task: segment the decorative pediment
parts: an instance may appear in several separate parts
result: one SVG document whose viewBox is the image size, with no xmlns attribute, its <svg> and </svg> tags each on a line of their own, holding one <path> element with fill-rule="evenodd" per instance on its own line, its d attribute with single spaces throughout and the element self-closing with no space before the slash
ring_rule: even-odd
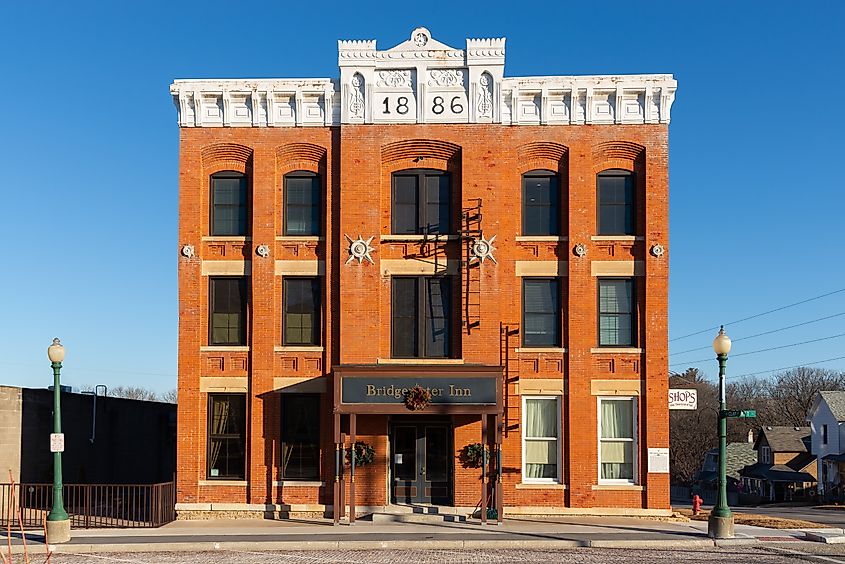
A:
<svg viewBox="0 0 845 564">
<path fill-rule="evenodd" d="M 240 127 L 331 126 L 343 124 L 494 123 L 513 125 L 640 124 L 668 123 L 677 84 L 671 75 L 569 76 L 504 77 L 505 38 L 467 38 L 465 49 L 457 49 L 434 39 L 426 27 L 416 27 L 408 39 L 386 50 L 378 50 L 375 40 L 338 40 L 339 79 L 177 80 L 170 86 L 182 127 Z"/>
</svg>

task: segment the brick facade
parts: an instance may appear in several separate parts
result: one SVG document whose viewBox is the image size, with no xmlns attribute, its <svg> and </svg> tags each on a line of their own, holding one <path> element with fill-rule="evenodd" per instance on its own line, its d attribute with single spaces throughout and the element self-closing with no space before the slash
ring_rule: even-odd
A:
<svg viewBox="0 0 845 564">
<path fill-rule="evenodd" d="M 179 425 L 177 493 L 181 510 L 252 509 L 270 504 L 321 512 L 333 506 L 334 460 L 332 366 L 397 363 L 391 356 L 391 265 L 403 261 L 439 261 L 453 277 L 456 294 L 452 328 L 457 372 L 470 365 L 501 366 L 507 383 L 503 408 L 502 476 L 504 510 L 531 512 L 662 510 L 669 509 L 669 475 L 648 472 L 648 449 L 668 447 L 667 375 L 668 255 L 654 256 L 652 245 L 668 243 L 668 123 L 532 125 L 491 123 L 339 124 L 308 127 L 181 127 L 180 137 L 179 251 L 193 245 L 194 255 L 179 257 Z M 495 236 L 495 260 L 467 268 L 467 240 L 427 241 L 391 235 L 391 173 L 417 167 L 451 172 L 455 231 L 461 223 L 460 210 L 481 206 L 483 236 Z M 293 384 L 321 392 L 321 483 L 287 483 L 280 478 L 281 396 Z M 215 482 L 206 475 L 208 392 L 243 391 L 248 397 L 247 462 L 244 480 Z M 561 395 L 561 484 L 522 484 L 521 395 Z M 637 397 L 637 471 L 633 485 L 599 484 L 597 397 L 622 393 Z M 531 263 L 556 268 L 561 290 L 563 349 L 534 351 L 520 347 L 521 301 L 520 269 L 532 269 Z M 282 284 L 286 272 L 314 271 L 315 260 L 322 284 L 322 348 L 282 347 Z M 597 278 L 602 272 L 634 274 L 637 297 L 637 349 L 599 349 L 597 341 Z M 208 344 L 209 272 L 245 272 L 250 280 L 246 347 L 213 347 Z M 521 237 L 521 177 L 536 169 L 556 171 L 560 183 L 561 237 Z M 210 237 L 209 175 L 226 170 L 246 172 L 251 199 L 247 237 Z M 596 174 L 610 168 L 635 172 L 636 236 L 598 237 Z M 318 173 L 323 183 L 322 234 L 317 237 L 283 237 L 283 175 L 300 170 Z M 358 415 L 357 436 L 375 447 L 375 461 L 356 472 L 357 505 L 371 507 L 390 504 L 389 415 Z M 475 507 L 480 499 L 480 470 L 461 465 L 459 450 L 481 438 L 479 416 L 453 415 L 453 505 Z M 373 238 L 373 263 L 349 261 L 347 238 Z M 258 245 L 269 245 L 269 257 L 256 255 Z M 572 251 L 577 243 L 586 247 L 582 257 Z M 408 361 L 423 374 L 427 365 Z"/>
</svg>

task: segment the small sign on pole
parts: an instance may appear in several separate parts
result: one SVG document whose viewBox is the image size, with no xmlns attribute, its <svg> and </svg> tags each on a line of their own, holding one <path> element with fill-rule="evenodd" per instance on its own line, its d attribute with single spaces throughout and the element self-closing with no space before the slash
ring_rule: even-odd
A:
<svg viewBox="0 0 845 564">
<path fill-rule="evenodd" d="M 50 433 L 50 452 L 55 453 L 59 453 L 64 452 L 64 433 Z"/>
<path fill-rule="evenodd" d="M 697 389 L 669 389 L 669 410 L 697 410 Z"/>
</svg>

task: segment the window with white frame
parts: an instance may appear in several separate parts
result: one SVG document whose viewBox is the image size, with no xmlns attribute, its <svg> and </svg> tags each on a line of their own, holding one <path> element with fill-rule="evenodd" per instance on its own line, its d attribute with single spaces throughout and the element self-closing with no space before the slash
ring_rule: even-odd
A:
<svg viewBox="0 0 845 564">
<path fill-rule="evenodd" d="M 760 454 L 759 458 L 761 463 L 767 464 L 771 463 L 771 450 L 769 446 L 765 445 L 760 445 Z"/>
<path fill-rule="evenodd" d="M 637 451 L 636 406 L 636 397 L 605 397 L 598 400 L 599 422 L 599 482 L 620 483 L 636 483 L 636 455 Z"/>
<path fill-rule="evenodd" d="M 560 452 L 561 435 L 560 430 L 560 396 L 523 396 L 523 420 L 522 424 L 523 454 L 522 466 L 523 470 L 523 482 L 555 483 L 561 481 Z"/>
</svg>

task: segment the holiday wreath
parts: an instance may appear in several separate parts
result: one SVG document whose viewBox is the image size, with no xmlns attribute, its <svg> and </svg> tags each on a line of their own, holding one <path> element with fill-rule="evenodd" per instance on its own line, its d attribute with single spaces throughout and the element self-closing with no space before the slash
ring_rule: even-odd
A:
<svg viewBox="0 0 845 564">
<path fill-rule="evenodd" d="M 430 392 L 418 384 L 406 391 L 404 401 L 405 406 L 410 410 L 415 411 L 423 410 L 431 401 L 431 392 Z"/>
</svg>

